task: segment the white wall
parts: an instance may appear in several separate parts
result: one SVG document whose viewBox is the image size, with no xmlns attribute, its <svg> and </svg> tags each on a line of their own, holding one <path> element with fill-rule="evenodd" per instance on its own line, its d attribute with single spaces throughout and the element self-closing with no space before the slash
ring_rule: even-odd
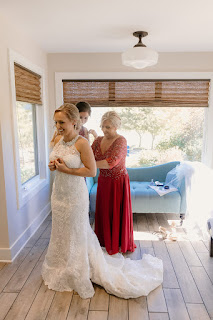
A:
<svg viewBox="0 0 213 320">
<path fill-rule="evenodd" d="M 202 73 L 202 78 L 204 73 L 208 73 L 211 78 L 213 77 L 213 52 L 188 52 L 186 53 L 159 53 L 159 61 L 157 65 L 142 70 L 137 70 L 132 68 L 126 67 L 121 64 L 121 53 L 59 53 L 53 54 L 55 53 L 48 54 L 48 76 L 50 109 L 50 119 L 52 119 L 54 109 L 59 106 L 56 102 L 55 95 L 56 97 L 55 86 L 55 77 L 56 73 L 71 72 L 76 73 L 80 72 L 89 73 L 94 72 L 103 73 L 107 72 L 108 73 L 107 77 L 109 80 L 111 72 L 111 78 L 114 78 L 113 73 L 122 73 L 131 72 L 132 74 L 143 73 L 154 73 L 155 75 L 159 73 L 160 77 L 164 78 L 165 73 L 179 73 L 178 77 L 181 78 L 181 73 L 183 73 L 185 79 L 187 74 L 197 73 L 199 78 L 199 73 Z M 208 111 L 209 115 L 206 124 L 208 128 L 208 132 L 206 132 L 207 138 L 205 163 L 213 169 L 213 125 L 212 127 L 213 119 L 213 99 L 211 99 L 211 106 Z M 51 135 L 53 131 L 52 124 L 51 121 L 49 128 Z M 211 88 L 211 96 L 213 96 L 213 88 Z"/>
<path fill-rule="evenodd" d="M 0 260 L 11 260 L 21 248 L 43 220 L 50 210 L 49 195 L 49 184 L 37 194 L 23 207 L 19 210 L 17 209 L 15 177 L 14 148 L 14 143 L 12 119 L 11 93 L 10 80 L 8 49 L 11 49 L 23 56 L 29 61 L 43 69 L 47 74 L 47 57 L 33 41 L 24 34 L 18 31 L 17 27 L 2 17 L 0 17 L 0 80 L 0 95 L 1 99 L 0 106 Z"/>
</svg>

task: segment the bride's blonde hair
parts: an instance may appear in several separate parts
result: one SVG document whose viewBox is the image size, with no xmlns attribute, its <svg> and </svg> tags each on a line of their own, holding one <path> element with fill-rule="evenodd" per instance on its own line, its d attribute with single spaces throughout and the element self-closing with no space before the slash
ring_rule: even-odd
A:
<svg viewBox="0 0 213 320">
<path fill-rule="evenodd" d="M 77 107 L 73 104 L 69 103 L 65 103 L 55 110 L 54 114 L 58 112 L 62 112 L 66 115 L 69 120 L 74 120 L 76 121 L 75 125 L 75 129 L 77 130 L 80 129 L 81 125 L 81 123 L 79 111 Z"/>
</svg>

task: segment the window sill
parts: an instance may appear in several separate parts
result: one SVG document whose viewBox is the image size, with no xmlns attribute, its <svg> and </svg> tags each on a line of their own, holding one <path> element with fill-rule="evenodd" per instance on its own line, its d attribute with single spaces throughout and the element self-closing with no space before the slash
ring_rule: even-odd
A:
<svg viewBox="0 0 213 320">
<path fill-rule="evenodd" d="M 39 178 L 41 177 L 37 176 L 35 177 L 22 186 L 21 192 L 21 196 L 19 209 L 22 207 L 29 201 L 41 190 L 48 184 L 48 179 L 41 179 Z"/>
</svg>

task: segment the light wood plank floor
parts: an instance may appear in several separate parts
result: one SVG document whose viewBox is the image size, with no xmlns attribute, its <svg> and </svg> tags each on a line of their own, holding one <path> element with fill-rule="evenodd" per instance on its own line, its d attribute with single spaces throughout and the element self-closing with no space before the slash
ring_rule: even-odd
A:
<svg viewBox="0 0 213 320">
<path fill-rule="evenodd" d="M 76 292 L 68 292 L 60 293 L 47 289 L 41 278 L 41 268 L 46 252 L 51 230 L 51 216 L 47 218 L 12 264 L 0 263 L 0 320 L 75 320 L 136 320 L 140 319 L 147 320 L 202 320 L 213 319 L 213 258 L 209 258 L 209 242 L 190 239 L 183 228 L 177 228 L 178 241 L 163 240 L 158 232 L 159 226 L 166 227 L 169 231 L 172 221 L 179 221 L 178 215 L 170 214 L 134 214 L 134 234 L 138 249 L 133 253 L 124 255 L 134 259 L 140 259 L 144 253 L 149 253 L 162 259 L 164 264 L 164 280 L 162 285 L 145 297 L 141 297 L 137 299 L 124 300 L 108 294 L 100 287 L 95 285 L 95 294 L 92 299 L 82 300 Z"/>
</svg>

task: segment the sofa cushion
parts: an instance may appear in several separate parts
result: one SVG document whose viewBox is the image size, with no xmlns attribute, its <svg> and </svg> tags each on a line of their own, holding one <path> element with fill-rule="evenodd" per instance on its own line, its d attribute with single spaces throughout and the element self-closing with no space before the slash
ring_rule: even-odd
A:
<svg viewBox="0 0 213 320">
<path fill-rule="evenodd" d="M 148 187 L 150 182 L 146 182 L 130 181 L 130 187 L 132 203 L 132 209 L 133 213 L 179 213 L 180 209 L 181 197 L 179 192 L 172 192 L 160 197 L 157 192 L 152 189 Z M 91 189 L 90 194 L 90 212 L 95 213 L 96 202 L 97 186 L 96 182 Z"/>
<path fill-rule="evenodd" d="M 133 213 L 179 213 L 180 211 L 181 197 L 179 191 L 168 193 L 163 196 L 159 196 L 155 190 L 149 188 L 149 182 L 130 181 L 130 185 L 132 204 L 132 209 Z"/>
</svg>

